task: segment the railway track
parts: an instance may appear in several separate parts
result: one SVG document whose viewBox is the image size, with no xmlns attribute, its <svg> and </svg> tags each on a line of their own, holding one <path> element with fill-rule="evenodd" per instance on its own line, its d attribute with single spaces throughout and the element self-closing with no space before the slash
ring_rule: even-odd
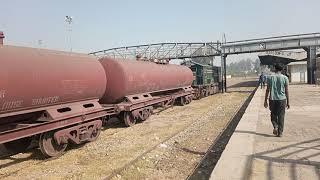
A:
<svg viewBox="0 0 320 180">
<path fill-rule="evenodd" d="M 182 132 L 189 127 L 193 125 L 192 124 L 187 127 L 165 139 L 151 148 L 146 151 L 133 160 L 129 162 L 122 167 L 115 170 L 109 175 L 104 179 L 109 179 L 113 177 L 118 173 L 125 169 L 129 166 L 133 164 L 142 157 L 153 150 L 158 146 L 161 144 L 166 142 Z M 109 124 L 103 128 L 103 132 L 105 130 L 110 130 L 113 132 L 108 132 L 109 136 L 111 136 L 115 135 L 124 131 L 128 128 L 118 128 L 121 127 L 125 127 L 125 125 L 119 120 L 111 120 Z M 33 146 L 35 147 L 29 148 L 27 150 L 16 153 L 8 153 L 0 156 L 0 160 L 2 159 L 9 158 L 20 153 L 26 153 L 31 152 L 36 153 L 37 150 L 38 152 L 37 146 Z M 39 152 L 38 158 L 42 161 L 38 161 L 28 165 L 32 166 L 44 164 L 47 162 L 61 158 L 61 157 L 42 158 L 40 154 Z M 20 171 L 24 169 L 25 168 L 22 168 L 2 176 L 2 178 L 9 177 Z M 170 108 L 175 107 L 173 106 L 169 106 L 166 108 L 160 108 L 156 110 L 154 114 L 158 114 Z M 0 169 L 1 169 L 10 165 L 11 164 L 1 165 L 0 163 Z M 81 146 L 82 145 L 71 145 L 71 149 L 73 147 Z M 27 168 L 29 167 L 24 167 Z"/>
<path fill-rule="evenodd" d="M 168 137 L 162 141 L 155 145 L 150 148 L 141 154 L 137 157 L 126 164 L 120 168 L 117 169 L 112 172 L 111 174 L 104 178 L 102 179 L 108 180 L 113 178 L 124 170 L 130 166 L 134 164 L 143 157 L 149 153 L 154 150 L 162 144 L 167 144 L 165 143 L 173 139 L 183 132 L 187 130 L 189 128 L 193 126 L 197 123 L 195 120 L 195 122 L 191 124 L 179 131 Z M 166 109 L 163 109 L 156 113 L 159 113 L 165 110 Z"/>
<path fill-rule="evenodd" d="M 119 174 L 126 178 L 123 174 L 127 173 L 127 169 L 130 169 L 140 163 L 139 159 L 144 162 L 149 160 L 152 161 L 157 159 L 153 155 L 164 149 L 159 145 L 167 144 L 169 148 L 173 147 L 175 150 L 183 152 L 186 145 L 180 137 L 194 132 L 189 129 L 195 126 L 199 129 L 203 130 L 197 123 L 198 121 L 205 125 L 210 118 L 214 117 L 213 123 L 223 116 L 215 117 L 220 110 L 216 108 L 217 104 L 211 102 L 221 100 L 220 104 L 229 108 L 227 104 L 224 105 L 225 98 L 221 98 L 230 96 L 228 95 L 224 96 L 218 95 L 219 96 L 209 97 L 194 103 L 187 107 L 176 107 L 154 116 L 151 120 L 133 127 L 134 128 L 122 128 L 122 125 L 116 121 L 110 124 L 112 127 L 107 128 L 102 134 L 103 135 L 98 142 L 94 142 L 78 149 L 77 146 L 58 159 L 51 158 L 46 160 L 40 159 L 37 155 L 30 158 L 24 159 L 27 155 L 23 153 L 13 157 L 17 163 L 17 166 L 10 162 L 9 160 L 0 162 L 0 166 L 6 166 L 0 170 L 4 173 L 0 173 L 0 177 L 18 178 L 27 177 L 25 178 L 44 177 L 44 174 L 51 175 L 51 177 L 61 177 L 70 178 L 74 177 L 86 179 L 93 176 L 99 179 L 102 177 L 105 179 L 117 179 Z M 141 146 L 135 141 L 144 141 L 145 137 L 151 139 L 144 142 L 143 149 L 136 151 L 136 147 Z M 164 134 L 157 134 L 164 131 L 163 125 L 169 125 L 170 129 Z M 125 153 L 135 151 L 130 158 L 125 158 Z M 63 166 L 68 166 L 68 171 L 59 168 Z M 209 115 L 201 114 L 214 109 Z M 132 134 L 134 137 L 124 138 L 127 134 Z M 192 111 L 192 115 L 186 119 L 183 117 L 187 117 L 190 111 Z M 96 169 L 103 164 L 104 170 Z M 238 110 L 230 107 L 230 112 Z M 132 138 L 137 139 L 131 144 L 130 142 Z M 241 105 L 240 100 L 240 96 L 237 101 L 239 102 L 237 106 Z M 228 99 L 236 97 L 234 93 Z M 207 150 L 202 148 L 203 155 Z M 243 94 L 242 97 L 247 98 L 248 95 Z M 160 139 L 153 139 L 156 135 Z M 22 175 L 29 171 L 27 176 Z M 209 146 L 212 141 L 207 141 Z M 196 135 L 202 137 L 198 134 L 193 134 L 192 136 Z M 175 143 L 176 140 L 182 144 Z M 148 130 L 151 126 L 153 130 Z M 150 136 L 150 132 L 155 135 Z M 160 158 L 163 155 L 158 154 Z M 204 120 L 200 119 L 204 116 Z M 227 122 L 227 118 L 223 121 Z M 117 152 L 121 148 L 121 152 Z M 231 114 L 226 117 L 231 117 Z M 93 156 L 93 161 L 90 160 Z M 110 154 L 105 156 L 103 154 Z M 244 99 L 241 102 L 246 101 Z M 7 163 L 12 165 L 6 165 Z"/>
<path fill-rule="evenodd" d="M 205 179 L 209 179 L 212 172 L 219 158 L 215 159 L 211 157 L 218 155 L 220 157 L 231 136 L 238 124 L 241 119 L 241 118 L 254 95 L 257 89 L 256 87 L 254 90 L 247 99 L 247 100 L 243 102 L 241 106 L 238 108 L 236 112 L 230 120 L 216 138 L 206 152 L 199 162 L 188 176 L 186 179 L 190 180 Z M 217 151 L 215 150 L 219 148 L 221 148 Z M 197 173 L 199 172 L 205 172 L 203 173 Z"/>
<path fill-rule="evenodd" d="M 242 116 L 246 108 L 250 102 L 256 90 L 256 88 L 249 96 L 239 107 L 235 112 L 233 116 L 230 119 L 230 120 L 216 138 L 213 142 L 213 143 L 209 148 L 207 152 L 205 153 L 201 159 L 199 164 L 195 167 L 190 175 L 188 175 L 187 179 L 194 180 L 199 179 L 199 178 L 195 176 L 200 168 L 201 168 L 202 161 L 203 163 L 215 147 L 219 142 L 221 140 L 227 136 L 229 141 L 230 135 L 234 130 Z M 188 126 L 172 135 L 159 143 L 155 145 L 137 157 L 120 168 L 114 170 L 111 174 L 104 178 L 106 180 L 112 179 L 116 177 L 123 171 L 134 164 L 143 157 L 147 155 L 149 153 L 154 150 L 162 144 L 167 144 L 167 142 L 173 139 L 178 136 L 189 128 L 193 126 L 198 122 L 194 122 Z M 223 143 L 223 141 L 222 144 L 224 144 L 224 148 L 226 146 L 227 142 Z M 212 170 L 214 167 L 213 165 Z"/>
<path fill-rule="evenodd" d="M 122 167 L 115 170 L 108 176 L 104 178 L 102 178 L 108 180 L 113 178 L 114 177 L 122 171 L 124 170 L 135 163 L 144 156 L 150 152 L 155 149 L 161 144 L 163 144 L 176 136 L 187 129 L 189 126 L 188 127 L 176 133 L 169 137 L 157 144 L 152 147 L 137 157 L 133 160 L 129 162 Z"/>
</svg>

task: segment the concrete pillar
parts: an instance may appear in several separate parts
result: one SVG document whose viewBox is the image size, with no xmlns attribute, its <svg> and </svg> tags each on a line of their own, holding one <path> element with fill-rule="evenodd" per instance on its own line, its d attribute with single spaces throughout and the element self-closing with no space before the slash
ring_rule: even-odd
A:
<svg viewBox="0 0 320 180">
<path fill-rule="evenodd" d="M 227 92 L 227 80 L 226 76 L 227 78 L 226 69 L 227 69 L 226 66 L 226 61 L 227 55 L 222 56 L 225 58 L 223 58 L 224 60 L 224 77 L 225 81 L 224 82 L 225 92 Z"/>
<path fill-rule="evenodd" d="M 221 56 L 221 73 L 222 79 L 221 77 L 222 81 L 222 86 L 221 84 L 222 88 L 221 86 L 222 90 L 222 93 L 227 92 L 226 76 L 226 59 L 227 55 L 223 54 Z"/>
<path fill-rule="evenodd" d="M 221 56 L 221 74 L 220 72 L 221 80 L 221 92 L 224 93 L 224 88 L 225 90 L 224 85 L 224 80 L 225 82 L 224 77 L 224 59 L 222 54 Z"/>
<path fill-rule="evenodd" d="M 315 84 L 316 76 L 315 78 L 316 62 L 316 46 L 311 46 L 307 48 L 304 49 L 307 51 L 307 80 L 308 84 Z"/>
<path fill-rule="evenodd" d="M 315 80 L 317 85 L 320 85 L 320 58 L 319 56 L 316 60 L 316 65 L 315 76 Z"/>
</svg>

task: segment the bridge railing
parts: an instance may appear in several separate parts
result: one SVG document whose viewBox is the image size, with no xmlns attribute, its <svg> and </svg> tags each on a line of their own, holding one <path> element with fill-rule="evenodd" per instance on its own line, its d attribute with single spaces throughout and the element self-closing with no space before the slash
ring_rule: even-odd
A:
<svg viewBox="0 0 320 180">
<path fill-rule="evenodd" d="M 90 53 L 90 55 L 94 55 L 100 57 L 107 57 L 127 59 L 135 59 L 138 55 L 142 58 L 153 59 L 180 59 L 198 57 L 216 56 L 216 55 L 220 54 L 219 47 L 220 45 L 217 43 L 208 42 L 210 43 L 163 43 L 143 45 L 114 48 L 100 51 Z"/>
</svg>

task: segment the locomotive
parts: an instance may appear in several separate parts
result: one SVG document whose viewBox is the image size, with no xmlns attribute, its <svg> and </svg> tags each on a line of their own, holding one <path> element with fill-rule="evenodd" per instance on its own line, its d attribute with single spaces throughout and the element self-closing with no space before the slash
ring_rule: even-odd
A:
<svg viewBox="0 0 320 180">
<path fill-rule="evenodd" d="M 94 141 L 99 136 L 102 126 L 111 118 L 116 117 L 123 121 L 126 126 L 132 126 L 138 121 L 144 121 L 151 115 L 154 108 L 171 106 L 175 103 L 182 105 L 190 103 L 193 97 L 193 90 L 191 86 L 193 79 L 192 71 L 187 67 L 179 65 L 163 64 L 158 64 L 151 62 L 104 58 L 98 59 L 92 56 L 73 53 L 4 45 L 0 45 L 0 141 L 9 151 L 15 151 L 27 148 L 33 140 L 38 142 L 39 147 L 44 156 L 51 157 L 62 155 L 69 143 L 79 144 Z"/>
<path fill-rule="evenodd" d="M 192 71 L 194 79 L 192 83 L 192 87 L 194 90 L 194 99 L 200 99 L 204 97 L 218 93 L 221 89 L 221 67 L 204 64 L 199 63 L 194 61 L 191 61 L 187 63 L 186 62 L 182 64 L 188 66 Z"/>
</svg>

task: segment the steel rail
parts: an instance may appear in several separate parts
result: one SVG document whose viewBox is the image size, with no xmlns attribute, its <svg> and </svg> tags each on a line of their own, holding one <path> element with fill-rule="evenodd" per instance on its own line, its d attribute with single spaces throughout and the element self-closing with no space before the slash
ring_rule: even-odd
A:
<svg viewBox="0 0 320 180">
<path fill-rule="evenodd" d="M 228 128 L 232 128 L 233 123 L 234 123 L 238 124 L 241 119 L 238 120 L 238 123 L 236 120 L 237 116 L 241 115 L 242 116 L 244 114 L 241 114 L 242 110 L 243 109 L 245 113 L 245 110 L 251 101 L 258 87 L 258 85 L 250 94 L 247 98 L 238 108 L 230 119 L 229 121 L 222 130 L 216 137 L 213 142 L 209 147 L 207 151 L 202 157 L 198 164 L 193 168 L 192 173 L 190 173 L 186 179 L 189 180 L 191 180 L 192 176 L 192 175 L 197 173 L 196 170 L 201 166 L 201 162 L 205 161 L 206 158 L 211 152 L 212 154 L 211 150 L 213 150 L 215 145 L 224 137 L 222 136 L 227 130 L 231 130 Z M 223 152 L 222 150 L 221 155 Z M 237 127 L 237 126 L 238 125 L 234 126 Z M 231 139 L 231 136 L 230 137 Z"/>
</svg>

